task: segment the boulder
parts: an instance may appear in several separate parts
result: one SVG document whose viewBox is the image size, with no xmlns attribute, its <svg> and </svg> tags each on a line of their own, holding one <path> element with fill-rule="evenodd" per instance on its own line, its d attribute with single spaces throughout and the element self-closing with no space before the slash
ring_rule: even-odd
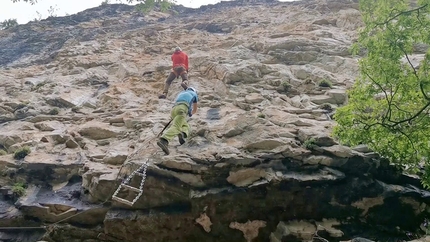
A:
<svg viewBox="0 0 430 242">
<path fill-rule="evenodd" d="M 78 130 L 79 134 L 90 139 L 98 140 L 117 137 L 122 134 L 123 130 L 123 129 L 117 127 L 111 126 L 105 123 L 95 122 L 89 122 L 82 126 L 79 131 Z"/>
<path fill-rule="evenodd" d="M 66 152 L 66 151 L 61 154 L 49 154 L 41 152 L 34 151 L 27 155 L 21 165 L 19 172 L 23 176 L 29 181 L 38 183 L 42 182 L 53 183 L 60 183 L 68 181 L 74 176 L 78 175 L 79 170 L 84 164 L 85 159 L 83 154 L 78 152 Z"/>
</svg>

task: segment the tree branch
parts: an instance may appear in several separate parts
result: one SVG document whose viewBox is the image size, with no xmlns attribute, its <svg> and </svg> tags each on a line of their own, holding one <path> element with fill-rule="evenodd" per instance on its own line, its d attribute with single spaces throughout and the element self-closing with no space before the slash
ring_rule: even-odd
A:
<svg viewBox="0 0 430 242">
<path fill-rule="evenodd" d="M 388 105 L 388 109 L 385 114 L 383 119 L 385 119 L 391 116 L 391 101 L 392 99 L 389 100 L 388 95 L 384 88 L 377 82 L 365 71 L 364 70 L 364 74 L 383 92 Z"/>
<path fill-rule="evenodd" d="M 381 23 L 376 23 L 375 27 L 376 26 L 388 24 L 391 21 L 400 16 L 400 15 L 407 14 L 417 11 L 419 14 L 419 10 L 423 9 L 423 8 L 427 7 L 428 4 L 426 4 L 417 8 L 405 11 L 402 11 L 398 13 L 392 17 Z"/>
<path fill-rule="evenodd" d="M 411 117 L 406 119 L 404 119 L 400 121 L 394 122 L 396 121 L 388 120 L 394 124 L 390 124 L 390 126 L 395 127 L 395 126 L 406 122 L 410 122 L 414 119 L 418 117 L 420 115 L 430 106 L 430 102 L 429 102 L 416 113 Z"/>
<path fill-rule="evenodd" d="M 430 101 L 430 99 L 427 95 L 424 90 L 423 83 L 424 82 L 420 82 L 419 84 L 421 92 L 426 100 L 429 101 Z"/>
</svg>

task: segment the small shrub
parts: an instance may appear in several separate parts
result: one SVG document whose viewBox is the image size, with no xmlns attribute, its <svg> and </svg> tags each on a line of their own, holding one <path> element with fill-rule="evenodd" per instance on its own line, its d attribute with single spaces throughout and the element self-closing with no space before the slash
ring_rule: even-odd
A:
<svg viewBox="0 0 430 242">
<path fill-rule="evenodd" d="M 259 118 L 265 118 L 265 115 L 262 113 L 260 113 L 256 116 Z"/>
<path fill-rule="evenodd" d="M 102 2 L 100 6 L 104 6 L 110 4 L 110 0 L 106 0 L 102 1 Z"/>
<path fill-rule="evenodd" d="M 285 81 L 284 80 L 281 84 L 282 87 L 285 92 L 288 92 L 291 88 L 291 84 L 289 82 Z"/>
<path fill-rule="evenodd" d="M 59 114 L 59 109 L 57 108 L 52 108 L 54 109 L 50 110 L 48 114 L 52 115 L 56 115 Z"/>
<path fill-rule="evenodd" d="M 76 106 L 75 106 L 71 108 L 71 111 L 77 113 L 80 111 L 80 107 Z"/>
<path fill-rule="evenodd" d="M 316 142 L 317 141 L 313 138 L 311 138 L 309 139 L 305 141 L 304 140 L 303 147 L 309 150 L 311 150 L 317 147 Z"/>
<path fill-rule="evenodd" d="M 322 105 L 321 103 L 320 108 L 328 111 L 329 112 L 333 111 L 333 107 L 330 105 L 332 104 L 326 103 L 323 104 Z"/>
<path fill-rule="evenodd" d="M 5 21 L 0 22 L 0 29 L 7 29 L 18 25 L 17 19 L 6 19 L 8 20 L 3 20 Z"/>
<path fill-rule="evenodd" d="M 6 155 L 9 153 L 6 151 L 1 149 L 0 152 L 0 156 Z"/>
<path fill-rule="evenodd" d="M 159 7 L 162 12 L 165 12 L 171 9 L 171 8 L 175 3 L 175 1 L 171 0 L 146 0 L 136 5 L 136 10 L 142 12 L 146 13 L 154 9 L 155 7 Z M 134 0 L 128 0 L 129 4 L 130 3 L 134 2 Z"/>
<path fill-rule="evenodd" d="M 44 86 L 47 82 L 45 81 L 43 82 L 41 82 L 36 85 L 36 89 L 38 89 Z"/>
<path fill-rule="evenodd" d="M 17 182 L 19 183 L 15 183 L 12 188 L 12 192 L 18 196 L 20 197 L 24 195 L 25 195 L 25 190 L 26 192 L 25 185 L 26 184 L 21 183 Z"/>
<path fill-rule="evenodd" d="M 14 158 L 20 160 L 18 159 L 22 159 L 27 156 L 27 155 L 31 153 L 31 151 L 30 147 L 26 146 L 23 147 L 19 149 L 14 152 Z"/>
<path fill-rule="evenodd" d="M 49 18 L 50 17 L 57 17 L 57 11 L 61 9 L 57 8 L 56 9 L 57 4 L 55 7 L 51 6 L 49 7 L 47 11 L 48 11 Z"/>
<path fill-rule="evenodd" d="M 48 82 L 44 81 L 42 82 L 41 82 L 31 88 L 31 91 L 39 91 L 42 87 L 46 85 L 47 83 Z"/>
<path fill-rule="evenodd" d="M 320 81 L 319 86 L 322 87 L 327 87 L 331 88 L 332 86 L 332 85 L 331 81 L 324 79 Z"/>
<path fill-rule="evenodd" d="M 41 20 L 42 18 L 42 14 L 40 12 L 36 11 L 37 17 L 35 17 L 33 21 L 37 22 Z"/>
</svg>

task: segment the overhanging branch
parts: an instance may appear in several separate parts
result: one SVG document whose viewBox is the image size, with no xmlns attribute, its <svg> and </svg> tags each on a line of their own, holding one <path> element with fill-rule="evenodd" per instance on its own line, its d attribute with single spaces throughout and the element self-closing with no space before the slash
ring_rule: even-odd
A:
<svg viewBox="0 0 430 242">
<path fill-rule="evenodd" d="M 376 25 L 374 26 L 384 25 L 388 23 L 401 15 L 406 14 L 407 14 L 417 11 L 419 14 L 419 10 L 423 9 L 423 8 L 427 7 L 428 4 L 424 4 L 424 5 L 417 8 L 405 11 L 402 11 L 398 13 L 392 17 L 381 23 L 376 23 Z"/>
</svg>

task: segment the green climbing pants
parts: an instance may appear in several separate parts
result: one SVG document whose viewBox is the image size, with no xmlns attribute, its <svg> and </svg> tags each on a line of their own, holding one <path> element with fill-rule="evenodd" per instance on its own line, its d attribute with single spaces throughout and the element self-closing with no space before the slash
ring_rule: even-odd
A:
<svg viewBox="0 0 430 242">
<path fill-rule="evenodd" d="M 169 141 L 182 132 L 184 132 L 188 138 L 190 127 L 187 122 L 186 117 L 186 116 L 188 112 L 188 106 L 185 104 L 180 104 L 175 106 L 174 106 L 171 112 L 172 123 L 171 125 L 167 130 L 161 137 Z"/>
</svg>

